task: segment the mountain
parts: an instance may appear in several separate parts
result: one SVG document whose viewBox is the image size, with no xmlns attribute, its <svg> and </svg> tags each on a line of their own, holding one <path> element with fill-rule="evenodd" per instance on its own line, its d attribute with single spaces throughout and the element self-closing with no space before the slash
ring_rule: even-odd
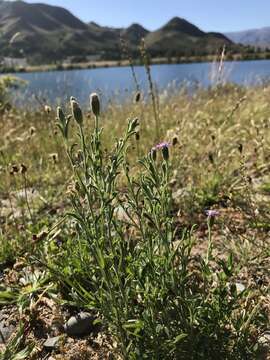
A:
<svg viewBox="0 0 270 360">
<path fill-rule="evenodd" d="M 2 36 L 0 38 L 0 48 L 3 55 L 18 56 L 23 54 L 27 57 L 34 57 L 37 62 L 43 62 L 66 58 L 67 56 L 78 55 L 87 55 L 94 54 L 103 50 L 114 53 L 119 50 L 119 31 L 109 28 L 103 27 L 93 24 L 86 24 L 77 18 L 64 8 L 42 4 L 30 4 L 23 1 L 2 1 L 0 3 L 0 31 Z M 17 33 L 19 33 L 14 43 L 10 45 L 10 39 Z"/>
<path fill-rule="evenodd" d="M 16 30 L 16 25 L 19 23 L 19 28 L 17 30 L 24 30 L 21 26 L 25 27 L 28 31 L 30 29 L 38 31 L 59 31 L 60 29 L 64 29 L 85 30 L 88 26 L 78 19 L 65 9 L 60 7 L 54 7 L 43 4 L 28 4 L 22 1 L 0 1 L 0 21 L 2 26 L 6 26 L 13 25 L 6 30 Z"/>
<path fill-rule="evenodd" d="M 226 36 L 234 42 L 237 43 L 245 45 L 249 45 L 263 48 L 270 47 L 270 27 L 263 27 L 265 28 L 246 30 L 247 31 L 231 32 L 227 33 Z"/>
<path fill-rule="evenodd" d="M 149 31 L 139 24 L 135 23 L 133 24 L 127 28 L 122 30 L 121 35 L 126 41 L 128 41 L 131 46 L 138 46 L 140 43 L 141 39 L 146 37 L 149 33 Z"/>
<path fill-rule="evenodd" d="M 88 56 L 98 56 L 104 59 L 121 59 L 120 37 L 126 40 L 133 56 L 139 56 L 138 48 L 141 38 L 145 38 L 150 54 L 154 56 L 185 55 L 201 55 L 215 52 L 225 44 L 232 47 L 232 42 L 222 34 L 216 33 L 206 33 L 194 25 L 183 19 L 176 17 L 156 31 L 150 32 L 139 24 L 134 23 L 127 28 L 115 28 L 102 26 L 94 22 L 86 24 L 62 7 L 39 4 L 30 4 L 24 1 L 8 1 L 0 0 L 0 43 L 1 55 L 15 57 L 24 56 L 32 63 L 45 63 L 63 60 L 70 56 L 84 58 Z"/>
<path fill-rule="evenodd" d="M 208 33 L 204 32 L 196 26 L 181 18 L 175 17 L 158 30 L 148 34 L 145 40 L 147 45 L 155 55 L 167 54 L 176 55 L 192 55 L 195 53 L 201 55 L 208 53 L 216 52 L 221 47 L 224 45 L 232 45 L 232 42 L 228 38 L 221 34 L 217 33 Z"/>
</svg>

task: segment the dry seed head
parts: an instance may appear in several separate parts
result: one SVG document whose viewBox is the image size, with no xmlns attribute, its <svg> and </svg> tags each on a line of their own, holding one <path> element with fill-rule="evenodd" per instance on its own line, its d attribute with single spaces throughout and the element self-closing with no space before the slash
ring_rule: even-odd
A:
<svg viewBox="0 0 270 360">
<path fill-rule="evenodd" d="M 134 118 L 130 123 L 130 131 L 135 131 L 136 129 L 139 125 L 139 120 L 138 118 Z"/>
<path fill-rule="evenodd" d="M 57 120 L 63 124 L 64 122 L 65 124 L 65 116 L 63 111 L 61 107 L 58 106 L 57 109 L 56 114 L 57 112 Z"/>
<path fill-rule="evenodd" d="M 178 138 L 175 134 L 174 138 L 173 136 L 172 145 L 175 146 L 178 144 Z"/>
<path fill-rule="evenodd" d="M 213 153 L 210 152 L 208 155 L 208 158 L 211 163 L 214 164 L 215 162 Z"/>
<path fill-rule="evenodd" d="M 19 169 L 17 165 L 12 165 L 10 171 L 9 170 L 10 175 L 14 175 L 19 172 Z"/>
<path fill-rule="evenodd" d="M 51 107 L 47 105 L 44 106 L 44 111 L 48 114 L 52 111 Z"/>
<path fill-rule="evenodd" d="M 17 165 L 12 165 L 12 170 L 14 173 L 18 173 L 19 171 L 19 169 Z"/>
<path fill-rule="evenodd" d="M 76 190 L 75 183 L 71 183 L 73 184 L 69 184 L 67 187 L 67 189 L 66 194 L 69 195 L 75 195 L 77 194 Z"/>
<path fill-rule="evenodd" d="M 56 164 L 58 161 L 58 154 L 57 153 L 53 153 L 49 155 L 49 158 L 53 160 L 52 161 Z"/>
<path fill-rule="evenodd" d="M 243 146 L 240 142 L 238 145 L 238 149 L 241 155 L 243 152 Z"/>
<path fill-rule="evenodd" d="M 83 160 L 83 154 L 82 150 L 78 150 L 77 155 L 76 153 L 76 157 L 78 162 L 82 162 Z"/>
<path fill-rule="evenodd" d="M 32 126 L 31 128 L 30 126 L 29 132 L 30 130 L 30 135 L 33 136 L 35 134 L 36 130 L 36 128 Z"/>
<path fill-rule="evenodd" d="M 27 167 L 23 164 L 21 164 L 20 171 L 21 174 L 25 174 L 27 171 Z"/>
<path fill-rule="evenodd" d="M 92 93 L 90 96 L 90 107 L 92 111 L 95 116 L 99 116 L 100 114 L 100 102 L 99 97 L 97 93 Z"/>
<path fill-rule="evenodd" d="M 136 103 L 140 102 L 141 97 L 141 93 L 139 91 L 135 94 L 134 101 Z"/>
<path fill-rule="evenodd" d="M 75 100 L 71 100 L 71 105 L 72 115 L 75 121 L 81 126 L 82 126 L 83 122 L 83 116 L 82 111 L 79 105 Z"/>
</svg>

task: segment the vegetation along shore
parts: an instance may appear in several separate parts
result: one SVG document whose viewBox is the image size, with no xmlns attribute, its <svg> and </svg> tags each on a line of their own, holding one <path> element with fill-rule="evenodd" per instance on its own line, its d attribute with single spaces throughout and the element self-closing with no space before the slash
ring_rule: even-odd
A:
<svg viewBox="0 0 270 360">
<path fill-rule="evenodd" d="M 54 71 L 59 71 L 78 70 L 102 68 L 117 67 L 124 67 L 129 66 L 130 62 L 127 58 L 127 60 L 104 60 L 85 62 L 77 62 L 66 64 L 67 63 L 62 63 L 43 65 L 29 65 L 25 67 L 19 66 L 15 66 L 8 67 L 4 66 L 0 67 L 0 73 L 4 74 L 21 73 L 41 72 Z M 172 64 L 181 64 L 210 62 L 214 62 L 218 59 L 219 55 L 217 54 L 215 55 L 199 56 L 177 57 L 169 57 L 171 58 L 160 57 L 151 59 L 151 65 Z M 259 52 L 252 52 L 243 54 L 241 53 L 232 55 L 226 54 L 224 61 L 241 61 L 264 60 L 270 60 L 270 52 Z M 143 64 L 142 59 L 133 60 L 134 66 L 142 66 Z"/>
</svg>

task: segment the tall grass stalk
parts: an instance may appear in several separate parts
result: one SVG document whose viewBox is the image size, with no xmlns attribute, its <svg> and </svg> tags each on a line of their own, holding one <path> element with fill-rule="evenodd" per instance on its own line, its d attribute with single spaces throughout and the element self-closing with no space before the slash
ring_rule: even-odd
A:
<svg viewBox="0 0 270 360">
<path fill-rule="evenodd" d="M 131 71 L 133 79 L 135 84 L 136 90 L 136 92 L 140 92 L 140 88 L 138 80 L 136 74 L 134 66 L 134 62 L 132 57 L 129 51 L 128 45 L 126 41 L 122 36 L 120 39 L 120 40 L 122 48 L 123 54 L 127 57 Z"/>
<path fill-rule="evenodd" d="M 143 62 L 147 75 L 152 105 L 155 122 L 155 140 L 158 141 L 160 140 L 161 131 L 159 115 L 156 96 L 153 82 L 152 78 L 150 65 L 149 60 L 149 56 L 147 52 L 144 39 L 141 40 L 141 45 L 140 49 Z"/>
</svg>

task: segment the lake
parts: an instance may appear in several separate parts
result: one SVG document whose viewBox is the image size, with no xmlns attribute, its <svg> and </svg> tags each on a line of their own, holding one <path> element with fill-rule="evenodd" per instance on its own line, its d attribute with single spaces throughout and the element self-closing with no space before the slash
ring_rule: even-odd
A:
<svg viewBox="0 0 270 360">
<path fill-rule="evenodd" d="M 84 105 L 88 103 L 89 94 L 94 91 L 100 93 L 104 102 L 112 101 L 118 103 L 131 99 L 136 89 L 133 77 L 129 67 L 117 67 L 113 68 L 104 68 L 81 70 L 60 71 L 27 73 L 18 73 L 17 76 L 27 81 L 27 86 L 16 94 L 16 103 L 38 104 L 36 96 L 43 101 L 52 105 L 65 103 L 71 95 L 74 96 Z M 209 86 L 217 81 L 217 71 L 218 65 L 213 65 L 213 63 L 194 63 L 190 64 L 154 65 L 151 68 L 153 80 L 157 87 L 159 92 L 165 92 L 175 91 L 184 86 L 193 89 L 199 86 L 205 87 Z M 224 82 L 232 82 L 237 84 L 250 85 L 258 84 L 270 78 L 270 60 L 263 60 L 259 61 L 253 61 L 225 62 L 224 69 L 222 77 Z M 147 77 L 144 67 L 136 66 L 135 71 L 141 90 L 146 94 L 148 88 Z"/>
</svg>

